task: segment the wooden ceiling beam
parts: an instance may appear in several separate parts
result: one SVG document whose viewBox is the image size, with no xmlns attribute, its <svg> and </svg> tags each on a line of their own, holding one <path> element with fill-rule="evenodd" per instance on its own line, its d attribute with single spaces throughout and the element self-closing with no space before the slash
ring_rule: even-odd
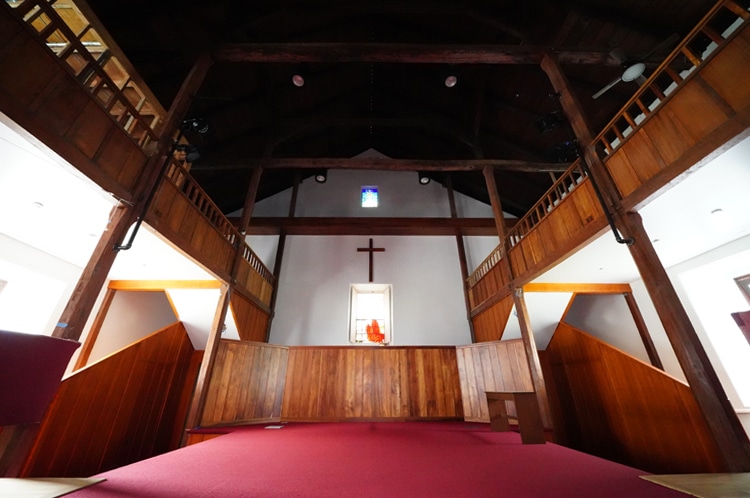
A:
<svg viewBox="0 0 750 498">
<path fill-rule="evenodd" d="M 477 171 L 489 166 L 499 170 L 539 173 L 558 172 L 565 172 L 569 167 L 569 163 L 554 163 L 499 159 L 456 159 L 452 160 L 406 159 L 354 158 L 291 158 L 249 158 L 237 163 L 229 164 L 195 164 L 191 170 L 211 170 L 218 171 L 250 169 L 260 166 L 266 170 L 281 169 L 341 169 L 364 170 L 402 171 Z"/>
<path fill-rule="evenodd" d="M 330 62 L 463 64 L 539 64 L 545 54 L 553 54 L 562 64 L 575 64 L 620 65 L 607 51 L 597 51 L 522 45 L 448 45 L 381 43 L 239 43 L 220 46 L 213 54 L 216 61 L 231 62 L 317 63 Z"/>
<path fill-rule="evenodd" d="M 287 217 L 253 217 L 245 235 L 278 235 L 283 230 L 288 235 L 382 235 L 405 236 L 456 236 L 456 230 L 467 236 L 496 236 L 496 226 L 493 218 L 389 218 L 367 217 L 336 217 L 332 218 L 320 217 L 291 218 Z M 518 219 L 505 219 L 509 230 Z M 235 224 L 239 222 L 239 218 L 230 216 L 229 221 Z"/>
</svg>

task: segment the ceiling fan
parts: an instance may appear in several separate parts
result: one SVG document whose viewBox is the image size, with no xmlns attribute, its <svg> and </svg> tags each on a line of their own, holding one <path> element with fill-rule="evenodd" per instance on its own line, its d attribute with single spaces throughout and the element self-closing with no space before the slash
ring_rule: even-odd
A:
<svg viewBox="0 0 750 498">
<path fill-rule="evenodd" d="M 592 98 L 597 99 L 621 81 L 626 82 L 636 81 L 641 86 L 646 80 L 644 74 L 646 67 L 644 61 L 648 59 L 652 54 L 657 53 L 670 46 L 679 40 L 679 36 L 675 33 L 657 45 L 644 55 L 636 59 L 630 59 L 620 48 L 615 48 L 610 52 L 610 56 L 620 64 L 624 69 L 620 76 L 617 77 L 593 95 Z"/>
</svg>

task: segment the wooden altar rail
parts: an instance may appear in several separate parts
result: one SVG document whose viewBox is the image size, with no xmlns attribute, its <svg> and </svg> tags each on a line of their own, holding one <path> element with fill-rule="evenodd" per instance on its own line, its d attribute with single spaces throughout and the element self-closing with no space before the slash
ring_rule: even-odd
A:
<svg viewBox="0 0 750 498">
<path fill-rule="evenodd" d="M 3 3 L 5 9 L 11 10 L 15 16 L 26 24 L 41 43 L 93 98 L 139 146 L 144 147 L 158 138 L 159 126 L 163 121 L 166 113 L 156 99 L 149 94 L 146 86 L 123 55 L 113 55 L 113 50 L 119 52 L 111 41 L 107 43 L 104 39 L 106 31 L 90 10 L 85 16 L 74 2 L 67 2 L 64 16 L 58 12 L 57 5 L 46 0 L 22 0 L 21 2 Z"/>
<path fill-rule="evenodd" d="M 146 217 L 146 221 L 160 232 L 175 242 L 195 259 L 205 265 L 218 276 L 226 281 L 231 279 L 236 250 L 242 251 L 242 261 L 235 278 L 238 284 L 265 305 L 269 305 L 275 279 L 272 273 L 245 242 L 244 238 L 179 162 L 173 161 L 167 169 L 162 182 Z"/>
<path fill-rule="evenodd" d="M 490 422 L 487 400 L 485 393 L 497 391 L 534 391 L 522 340 L 517 340 L 486 342 L 484 343 L 457 347 L 456 350 L 465 420 L 476 422 Z M 515 413 L 512 407 L 510 413 Z"/>
<path fill-rule="evenodd" d="M 654 473 L 690 473 L 723 472 L 723 461 L 719 449 L 688 385 L 641 361 L 626 354 L 561 321 L 542 359 L 547 384 L 557 443 Z"/>
<path fill-rule="evenodd" d="M 206 403 L 201 420 L 201 427 L 233 424 L 267 422 L 280 420 L 284 383 L 287 369 L 288 347 L 276 346 L 257 342 L 221 340 L 219 346 L 209 385 Z"/>
<path fill-rule="evenodd" d="M 91 475 L 153 456 L 178 447 L 181 427 L 187 408 L 183 390 L 187 382 L 192 386 L 191 369 L 192 345 L 182 324 L 176 322 L 97 362 L 78 371 L 64 380 L 42 422 L 34 446 L 22 472 L 22 477 L 78 477 Z"/>
<path fill-rule="evenodd" d="M 400 347 L 396 346 L 380 347 L 353 346 L 349 347 L 290 347 L 281 421 L 310 421 L 464 419 L 455 347 L 427 346 Z"/>
</svg>

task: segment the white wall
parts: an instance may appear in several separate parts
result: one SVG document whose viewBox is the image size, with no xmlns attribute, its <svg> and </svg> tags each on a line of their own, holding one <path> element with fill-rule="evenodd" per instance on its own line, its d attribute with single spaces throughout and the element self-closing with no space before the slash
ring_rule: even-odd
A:
<svg viewBox="0 0 750 498">
<path fill-rule="evenodd" d="M 170 324 L 175 323 L 177 319 L 164 291 L 117 291 L 113 299 L 87 363 L 90 364 Z"/>
<path fill-rule="evenodd" d="M 576 296 L 565 317 L 565 322 L 588 333 L 614 347 L 650 364 L 649 358 L 625 299 L 621 294 L 581 294 Z"/>
<path fill-rule="evenodd" d="M 34 248 L 0 233 L 0 279 L 8 282 L 0 295 L 0 329 L 29 333 L 49 335 L 53 332 L 54 328 L 68 301 L 82 272 L 82 268 Z"/>
<path fill-rule="evenodd" d="M 728 397 L 736 408 L 748 408 L 750 400 L 750 347 L 728 313 L 750 309 L 732 278 L 750 273 L 750 237 L 744 237 L 667 269 L 668 274 L 693 325 L 720 379 Z M 670 360 L 664 367 L 667 372 L 684 379 L 678 363 L 672 351 L 657 315 L 641 281 L 631 284 L 655 343 L 659 337 L 662 348 L 670 350 L 664 354 L 658 349 L 663 361 Z"/>
<path fill-rule="evenodd" d="M 287 239 L 275 316 L 271 331 L 271 343 L 290 345 L 348 345 L 348 304 L 350 284 L 368 282 L 368 255 L 357 251 L 357 247 L 367 247 L 369 238 L 360 236 L 333 237 L 295 236 Z M 470 335 L 464 301 L 455 239 L 451 237 L 373 237 L 375 247 L 385 247 L 385 252 L 374 254 L 374 282 L 393 284 L 393 345 L 445 345 L 470 343 Z"/>
<path fill-rule="evenodd" d="M 289 236 L 286 243 L 275 315 L 271 331 L 271 343 L 294 345 L 348 345 L 348 304 L 350 284 L 368 282 L 368 255 L 357 251 L 357 247 L 368 247 L 369 236 Z M 470 341 L 455 237 L 374 236 L 375 247 L 384 247 L 387 251 L 374 254 L 374 282 L 393 284 L 393 345 L 466 344 Z M 296 217 L 450 217 L 447 191 L 437 182 L 419 186 L 415 172 L 399 172 L 331 170 L 326 183 L 319 184 L 310 179 L 300 184 Z M 470 271 L 476 267 L 498 244 L 497 237 L 464 237 Z M 290 189 L 255 204 L 253 216 L 288 216 Z M 273 267 L 278 241 L 276 236 L 252 236 L 246 240 L 269 269 Z M 456 193 L 457 212 L 460 217 L 492 217 L 491 207 Z M 360 188 L 366 185 L 378 185 L 381 206 L 372 210 L 360 206 Z"/>
</svg>

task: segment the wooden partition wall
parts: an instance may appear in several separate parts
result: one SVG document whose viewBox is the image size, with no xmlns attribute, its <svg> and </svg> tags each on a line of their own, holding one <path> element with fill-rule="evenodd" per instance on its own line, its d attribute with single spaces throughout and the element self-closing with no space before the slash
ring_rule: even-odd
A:
<svg viewBox="0 0 750 498">
<path fill-rule="evenodd" d="M 27 477 L 73 477 L 88 476 L 162 453 L 177 448 L 185 413 L 183 394 L 185 383 L 195 381 L 189 378 L 193 349 L 182 323 L 175 323 L 81 370 L 64 380 L 40 427 L 36 441 L 21 475 Z"/>
<path fill-rule="evenodd" d="M 485 309 L 481 309 L 474 315 L 471 318 L 474 329 L 474 342 L 478 343 L 483 342 L 500 340 L 504 331 L 514 305 L 513 299 L 512 295 L 508 295 L 491 305 Z"/>
<path fill-rule="evenodd" d="M 266 342 L 267 332 L 270 314 L 270 310 L 262 308 L 261 305 L 238 292 L 234 292 L 231 296 L 231 303 L 232 311 L 237 323 L 238 332 L 241 340 L 245 341 Z"/>
<path fill-rule="evenodd" d="M 484 422 L 489 422 L 489 416 L 485 391 L 534 391 L 526 357 L 523 342 L 519 339 L 509 341 L 497 341 L 458 347 L 456 349 L 464 411 L 464 417 L 465 421 Z M 509 413 L 514 413 L 513 408 L 509 406 Z"/>
<path fill-rule="evenodd" d="M 455 347 L 347 347 L 290 347 L 282 416 L 283 421 L 407 420 L 430 419 L 463 419 L 463 413 Z"/>
<path fill-rule="evenodd" d="M 722 460 L 708 426 L 688 386 L 661 371 L 610 346 L 564 323 L 560 323 L 547 349 L 543 359 L 557 441 L 561 444 L 654 473 L 695 473 L 723 471 Z"/>
<path fill-rule="evenodd" d="M 210 380 L 205 406 L 201 420 L 201 427 L 220 425 L 276 421 L 280 420 L 285 377 L 287 368 L 288 348 L 255 342 L 223 340 L 219 344 L 214 367 Z"/>
</svg>

